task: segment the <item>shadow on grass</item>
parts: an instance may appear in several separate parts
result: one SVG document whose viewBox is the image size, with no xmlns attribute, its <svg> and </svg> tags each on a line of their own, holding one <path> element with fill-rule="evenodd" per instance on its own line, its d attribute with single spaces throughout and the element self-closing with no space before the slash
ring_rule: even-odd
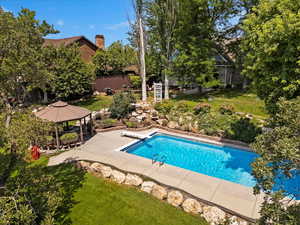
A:
<svg viewBox="0 0 300 225">
<path fill-rule="evenodd" d="M 9 179 L 6 185 L 7 189 L 11 192 L 15 191 L 16 187 L 21 188 L 20 190 L 25 194 L 27 199 L 29 200 L 34 211 L 37 217 L 35 222 L 39 224 L 50 214 L 55 220 L 55 224 L 72 224 L 72 221 L 67 216 L 73 206 L 75 203 L 73 196 L 77 189 L 81 187 L 84 180 L 84 173 L 82 170 L 75 168 L 71 163 L 54 166 L 48 167 L 45 165 L 35 164 L 37 165 L 30 165 L 20 168 L 18 174 Z"/>
</svg>

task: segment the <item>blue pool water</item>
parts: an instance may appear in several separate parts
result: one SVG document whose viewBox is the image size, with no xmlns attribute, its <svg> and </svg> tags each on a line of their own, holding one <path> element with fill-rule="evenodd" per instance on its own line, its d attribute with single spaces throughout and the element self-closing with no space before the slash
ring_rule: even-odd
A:
<svg viewBox="0 0 300 225">
<path fill-rule="evenodd" d="M 245 151 L 235 148 L 214 145 L 177 137 L 161 134 L 155 134 L 154 136 L 131 146 L 124 150 L 128 153 L 144 157 L 152 160 L 154 157 L 168 164 L 203 174 L 229 181 L 249 187 L 253 187 L 255 185 L 255 181 L 251 174 L 251 164 L 258 155 L 254 153 Z M 289 188 L 300 190 L 300 177 L 296 177 L 298 178 L 288 183 Z"/>
</svg>

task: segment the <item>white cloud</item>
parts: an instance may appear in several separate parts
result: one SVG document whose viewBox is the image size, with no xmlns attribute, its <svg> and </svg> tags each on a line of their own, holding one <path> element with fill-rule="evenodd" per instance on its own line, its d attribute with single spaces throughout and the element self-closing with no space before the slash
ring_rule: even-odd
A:
<svg viewBox="0 0 300 225">
<path fill-rule="evenodd" d="M 106 29 L 111 30 L 116 30 L 129 27 L 129 22 L 127 21 L 122 22 L 120 23 L 107 26 Z"/>
<path fill-rule="evenodd" d="M 6 12 L 12 12 L 12 11 L 2 6 L 0 6 L 0 8 L 1 8 Z"/>
<path fill-rule="evenodd" d="M 89 29 L 95 29 L 95 25 L 89 25 Z"/>
<path fill-rule="evenodd" d="M 57 21 L 57 25 L 62 26 L 64 26 L 64 21 L 60 19 L 60 20 Z"/>
</svg>

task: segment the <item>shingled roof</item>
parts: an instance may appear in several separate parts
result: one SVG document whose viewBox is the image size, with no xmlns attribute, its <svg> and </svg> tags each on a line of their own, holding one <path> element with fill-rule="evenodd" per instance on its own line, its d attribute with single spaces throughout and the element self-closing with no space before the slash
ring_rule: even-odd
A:
<svg viewBox="0 0 300 225">
<path fill-rule="evenodd" d="M 98 49 L 98 47 L 92 42 L 84 36 L 76 36 L 67 38 L 59 39 L 44 39 L 44 43 L 43 46 L 52 46 L 56 47 L 63 46 L 67 46 L 77 42 L 78 41 L 82 40 L 82 39 L 90 43 L 96 49 Z"/>
</svg>

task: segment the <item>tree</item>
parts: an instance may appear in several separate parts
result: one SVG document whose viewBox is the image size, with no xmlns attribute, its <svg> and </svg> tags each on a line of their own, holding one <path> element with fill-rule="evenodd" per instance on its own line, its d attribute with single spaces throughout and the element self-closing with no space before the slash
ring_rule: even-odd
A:
<svg viewBox="0 0 300 225">
<path fill-rule="evenodd" d="M 278 111 L 276 115 L 271 115 L 271 124 L 272 130 L 261 135 L 257 138 L 254 144 L 252 144 L 252 148 L 260 155 L 252 165 L 253 170 L 253 174 L 257 181 L 257 184 L 254 189 L 256 194 L 262 191 L 266 193 L 266 197 L 261 210 L 260 224 L 270 224 L 279 225 L 283 224 L 288 225 L 294 225 L 299 224 L 300 218 L 300 204 L 296 203 L 292 204 L 294 199 L 288 199 L 284 197 L 287 196 L 296 198 L 300 198 L 300 189 L 299 185 L 300 173 L 300 131 L 299 127 L 300 119 L 299 113 L 300 107 L 300 97 L 293 101 L 287 101 L 281 98 L 277 104 Z M 282 186 L 281 183 L 290 185 L 289 186 L 285 185 Z"/>
<path fill-rule="evenodd" d="M 44 78 L 47 79 L 41 60 L 41 50 L 43 42 L 43 37 L 49 34 L 58 32 L 52 27 L 44 21 L 40 23 L 39 21 L 35 19 L 35 12 L 31 11 L 27 9 L 23 9 L 16 17 L 11 13 L 0 10 L 0 73 L 0 89 L 1 97 L 6 107 L 7 121 L 6 126 L 8 126 L 12 114 L 16 106 L 24 103 L 30 90 L 35 87 L 40 86 L 45 82 Z"/>
<path fill-rule="evenodd" d="M 243 27 L 245 34 L 243 42 L 243 49 L 246 55 L 245 58 L 243 74 L 253 80 L 253 84 L 256 89 L 258 94 L 265 102 L 269 112 L 275 113 L 276 109 L 276 103 L 280 97 L 284 97 L 288 99 L 292 99 L 300 94 L 300 62 L 299 60 L 300 54 L 299 50 L 300 46 L 300 28 L 299 23 L 300 17 L 299 13 L 300 6 L 300 2 L 296 0 L 262 0 L 257 7 L 252 8 L 252 12 L 248 15 L 244 21 Z"/>
<path fill-rule="evenodd" d="M 136 21 L 134 24 L 133 29 L 133 34 L 135 34 L 136 35 L 135 40 L 136 41 L 139 53 L 139 60 L 140 70 L 142 81 L 142 101 L 147 101 L 147 94 L 146 77 L 145 56 L 145 45 L 144 38 L 145 40 L 144 29 L 143 19 L 144 13 L 144 0 L 133 0 L 133 6 L 135 13 Z"/>
<path fill-rule="evenodd" d="M 84 63 L 79 53 L 78 46 L 74 45 L 65 47 L 67 46 L 54 47 L 50 46 L 45 48 L 44 53 L 44 60 L 48 62 L 47 69 L 50 74 L 49 84 L 50 90 L 54 95 L 58 99 L 64 99 L 77 98 L 86 94 L 91 91 L 91 84 L 94 79 L 94 73 L 92 65 Z"/>
<path fill-rule="evenodd" d="M 123 45 L 121 41 L 117 41 L 113 43 L 106 49 L 104 50 L 98 50 L 93 58 L 93 63 L 95 66 L 96 71 L 96 75 L 105 75 L 111 73 L 120 72 L 124 72 L 124 70 L 127 66 L 136 65 L 137 63 L 137 56 L 136 52 L 133 48 L 128 45 Z"/>
<path fill-rule="evenodd" d="M 162 70 L 164 78 L 165 92 L 164 98 L 169 100 L 169 76 L 171 72 L 172 68 L 171 68 L 176 49 L 175 46 L 175 31 L 177 23 L 178 0 L 153 0 L 148 3 L 147 24 L 149 28 L 148 32 L 149 34 L 149 42 L 152 46 L 154 48 L 159 52 L 159 59 L 162 65 Z"/>
</svg>

